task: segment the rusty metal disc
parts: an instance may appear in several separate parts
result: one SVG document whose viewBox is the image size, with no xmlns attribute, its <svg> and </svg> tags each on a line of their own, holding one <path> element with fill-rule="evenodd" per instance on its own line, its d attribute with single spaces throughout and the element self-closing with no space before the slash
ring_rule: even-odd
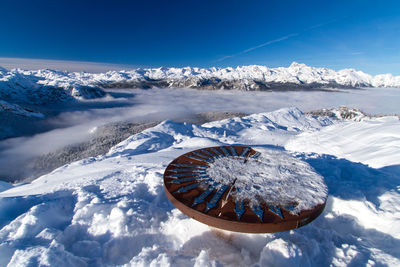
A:
<svg viewBox="0 0 400 267">
<path fill-rule="evenodd" d="M 309 223 L 319 216 L 325 207 L 326 201 L 306 210 L 302 210 L 292 213 L 297 203 L 287 204 L 261 202 L 255 206 L 251 198 L 238 200 L 233 197 L 233 192 L 246 189 L 237 187 L 234 181 L 226 179 L 227 182 L 216 181 L 210 174 L 208 170 L 215 160 L 226 157 L 246 163 L 247 159 L 257 159 L 261 153 L 247 146 L 222 146 L 199 149 L 182 155 L 170 163 L 164 172 L 164 187 L 167 197 L 175 207 L 191 218 L 211 226 L 230 231 L 250 233 L 267 233 L 284 231 L 300 227 Z"/>
</svg>

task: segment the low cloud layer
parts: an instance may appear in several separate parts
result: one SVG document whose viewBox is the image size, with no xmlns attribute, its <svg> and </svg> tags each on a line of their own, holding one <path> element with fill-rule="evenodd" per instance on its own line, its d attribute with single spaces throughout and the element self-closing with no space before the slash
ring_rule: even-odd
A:
<svg viewBox="0 0 400 267">
<path fill-rule="evenodd" d="M 399 112 L 400 94 L 400 89 L 348 90 L 341 92 L 251 92 L 229 91 L 207 91 L 176 89 L 126 90 L 111 91 L 112 97 L 106 99 L 87 101 L 80 104 L 60 106 L 61 113 L 57 116 L 47 119 L 46 125 L 54 130 L 28 137 L 23 137 L 10 139 L 0 142 L 0 179 L 12 179 L 23 172 L 29 171 L 29 164 L 32 158 L 60 149 L 65 146 L 82 142 L 93 137 L 93 130 L 102 125 L 125 121 L 141 123 L 146 122 L 160 121 L 168 119 L 183 120 L 192 116 L 197 113 L 217 111 L 225 111 L 249 113 L 269 112 L 284 107 L 295 106 L 305 111 L 323 108 L 338 107 L 342 105 L 357 108 L 371 114 L 393 114 Z"/>
</svg>

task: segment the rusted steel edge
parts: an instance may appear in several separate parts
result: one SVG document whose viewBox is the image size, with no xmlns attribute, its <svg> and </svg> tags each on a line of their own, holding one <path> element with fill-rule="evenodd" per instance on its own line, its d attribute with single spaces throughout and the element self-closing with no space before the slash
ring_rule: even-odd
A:
<svg viewBox="0 0 400 267">
<path fill-rule="evenodd" d="M 200 222 L 210 226 L 226 230 L 235 232 L 250 233 L 269 233 L 280 232 L 289 230 L 297 228 L 305 225 L 309 223 L 318 217 L 323 211 L 325 207 L 326 202 L 317 207 L 314 212 L 307 217 L 303 217 L 299 220 L 283 221 L 276 223 L 252 223 L 229 221 L 210 216 L 189 207 L 184 204 L 178 200 L 169 192 L 164 183 L 164 190 L 170 202 L 183 213 L 188 216 Z"/>
</svg>

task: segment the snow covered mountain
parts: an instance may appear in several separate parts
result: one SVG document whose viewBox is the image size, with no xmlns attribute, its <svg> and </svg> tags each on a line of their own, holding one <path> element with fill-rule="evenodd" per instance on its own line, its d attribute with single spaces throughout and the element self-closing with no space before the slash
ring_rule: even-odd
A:
<svg viewBox="0 0 400 267">
<path fill-rule="evenodd" d="M 339 115 L 336 119 L 307 115 L 295 108 L 285 108 L 274 112 L 255 114 L 246 117 L 229 119 L 199 125 L 167 121 L 130 137 L 114 147 L 105 155 L 89 158 L 66 165 L 32 182 L 13 186 L 6 183 L 0 183 L 0 250 L 0 266 L 113 266 L 117 265 L 132 266 L 323 266 L 400 266 L 400 150 L 400 122 L 397 116 L 379 118 L 359 117 L 348 120 L 341 119 L 341 112 L 328 111 Z M 163 173 L 168 163 L 178 156 L 201 147 L 232 144 L 248 144 L 259 150 L 266 148 L 287 152 L 311 165 L 324 178 L 329 190 L 327 205 L 321 216 L 311 223 L 299 229 L 275 234 L 242 234 L 216 230 L 187 217 L 171 205 L 163 191 Z"/>
<path fill-rule="evenodd" d="M 44 116 L 43 114 L 35 112 L 35 111 L 24 108 L 16 104 L 12 104 L 2 100 L 0 100 L 0 112 L 7 112 L 18 115 L 26 117 L 30 117 L 43 118 Z"/>
<path fill-rule="evenodd" d="M 385 87 L 400 87 L 400 76 L 394 76 L 387 74 L 372 76 L 363 72 L 352 69 L 346 69 L 338 71 L 326 68 L 316 68 L 294 62 L 288 67 L 271 68 L 256 65 L 224 68 L 195 68 L 191 67 L 179 68 L 168 68 L 138 69 L 126 71 L 111 71 L 103 73 L 64 72 L 47 69 L 35 71 L 16 69 L 10 71 L 0 68 L 0 99 L 34 103 L 44 103 L 58 101 L 66 101 L 74 99 L 87 99 L 105 96 L 105 92 L 100 88 L 141 88 L 164 87 L 205 89 L 211 90 L 220 89 L 257 90 L 295 90 L 331 88 Z"/>
<path fill-rule="evenodd" d="M 68 101 L 76 99 L 88 99 L 101 97 L 105 95 L 104 91 L 97 87 L 89 84 L 85 84 L 78 80 L 73 78 L 69 78 L 70 73 L 45 69 L 36 71 L 27 71 L 19 69 L 14 69 L 10 71 L 0 68 L 0 99 L 15 103 L 41 104 Z"/>
</svg>

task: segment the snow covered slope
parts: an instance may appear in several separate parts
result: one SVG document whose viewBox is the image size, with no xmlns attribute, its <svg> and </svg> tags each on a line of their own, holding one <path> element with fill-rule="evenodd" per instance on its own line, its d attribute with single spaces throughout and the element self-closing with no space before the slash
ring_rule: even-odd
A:
<svg viewBox="0 0 400 267">
<path fill-rule="evenodd" d="M 26 71 L 19 69 L 8 71 L 3 68 L 0 68 L 0 99 L 20 103 L 42 104 L 47 103 L 51 103 L 63 101 L 70 101 L 76 99 L 90 99 L 104 96 L 106 92 L 95 86 L 91 85 L 87 85 L 81 81 L 68 78 L 68 73 L 46 69 L 35 71 Z"/>
<path fill-rule="evenodd" d="M 285 148 L 291 150 L 295 150 L 303 152 L 310 152 L 323 153 L 357 162 L 361 162 L 375 168 L 381 168 L 390 165 L 397 165 L 400 161 L 400 148 L 399 144 L 400 134 L 398 130 L 399 119 L 396 115 L 378 118 L 363 118 L 360 122 L 356 123 L 349 121 L 327 127 L 317 132 L 305 132 L 301 134 L 295 139 L 289 141 Z"/>
<path fill-rule="evenodd" d="M 215 266 L 219 264 L 227 266 L 304 266 L 383 265 L 400 266 L 400 154 L 393 150 L 390 159 L 379 150 L 389 145 L 395 149 L 400 147 L 400 121 L 390 117 L 383 119 L 369 119 L 365 121 L 345 121 L 314 117 L 304 114 L 295 107 L 268 113 L 258 114 L 199 125 L 167 121 L 130 137 L 113 148 L 105 155 L 68 164 L 30 183 L 18 185 L 11 188 L 5 184 L 0 185 L 0 202 L 0 266 L 42 265 L 49 266 L 100 266 L 105 265 L 162 266 Z M 169 203 L 163 191 L 162 175 L 167 164 L 179 155 L 197 148 L 223 144 L 248 144 L 259 150 L 265 148 L 277 150 L 287 150 L 298 158 L 307 162 L 325 178 L 330 194 L 326 208 L 322 215 L 310 224 L 299 229 L 281 233 L 256 235 L 218 231 L 185 216 Z M 318 147 L 318 153 L 303 153 L 304 136 L 313 149 Z M 352 139 L 362 140 L 351 150 L 352 142 L 337 142 Z M 377 168 L 369 167 L 373 162 L 378 163 Z M 319 134 L 323 137 L 323 142 L 318 143 Z M 335 151 L 328 149 L 335 143 Z M 365 141 L 359 136 L 369 136 Z M 382 138 L 384 133 L 391 138 Z M 356 149 L 364 150 L 361 155 Z"/>
<path fill-rule="evenodd" d="M 26 117 L 33 117 L 42 118 L 45 116 L 44 115 L 38 112 L 24 108 L 16 104 L 12 104 L 2 100 L 0 100 L 0 114 L 3 113 L 10 113 Z"/>
<path fill-rule="evenodd" d="M 209 89 L 270 90 L 288 90 L 322 88 L 347 88 L 370 87 L 400 87 L 400 76 L 394 76 L 387 74 L 374 76 L 352 69 L 346 69 L 338 71 L 325 68 L 316 68 L 294 62 L 289 67 L 269 68 L 265 66 L 256 65 L 222 68 L 194 68 L 190 67 L 180 68 L 169 68 L 139 69 L 127 71 L 113 71 L 95 74 L 79 72 L 65 72 L 46 69 L 35 71 L 28 71 L 16 69 L 10 71 L 0 68 L 0 99 L 11 99 L 33 103 L 39 102 L 41 103 L 59 101 L 65 101 L 77 98 L 87 99 L 105 96 L 101 88 L 119 87 L 124 88 L 141 88 L 162 87 Z"/>
</svg>

